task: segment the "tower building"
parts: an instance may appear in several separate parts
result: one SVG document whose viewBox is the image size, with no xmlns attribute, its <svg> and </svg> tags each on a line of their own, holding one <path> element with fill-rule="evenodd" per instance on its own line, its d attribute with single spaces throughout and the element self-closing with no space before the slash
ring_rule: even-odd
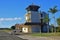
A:
<svg viewBox="0 0 60 40">
<path fill-rule="evenodd" d="M 49 15 L 45 12 L 39 12 L 39 8 L 41 7 L 33 4 L 31 5 L 29 5 L 26 9 L 27 11 L 25 15 L 26 22 L 22 25 L 20 25 L 21 31 L 25 33 L 29 33 L 42 32 L 47 32 L 48 30 L 48 25 L 50 24 L 46 24 L 48 23 L 44 21 L 46 15 Z"/>
<path fill-rule="evenodd" d="M 40 21 L 41 23 L 40 18 L 40 13 L 38 11 L 40 7 L 36 5 L 32 5 L 34 4 L 30 5 L 25 9 L 27 10 L 26 17 L 26 21 L 25 25 L 30 25 L 31 31 L 32 32 L 40 32 Z"/>
<path fill-rule="evenodd" d="M 40 15 L 38 11 L 38 10 L 40 7 L 36 5 L 30 5 L 25 9 L 27 10 L 26 17 L 26 23 L 35 24 L 36 23 L 40 23 Z"/>
</svg>

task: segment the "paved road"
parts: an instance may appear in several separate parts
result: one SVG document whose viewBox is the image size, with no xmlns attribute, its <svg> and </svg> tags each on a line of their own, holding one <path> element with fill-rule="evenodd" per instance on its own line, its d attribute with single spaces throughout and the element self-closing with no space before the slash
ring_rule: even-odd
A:
<svg viewBox="0 0 60 40">
<path fill-rule="evenodd" d="M 25 40 L 27 39 L 23 39 L 18 37 L 14 35 L 10 35 L 10 34 L 0 30 L 0 40 Z"/>
</svg>

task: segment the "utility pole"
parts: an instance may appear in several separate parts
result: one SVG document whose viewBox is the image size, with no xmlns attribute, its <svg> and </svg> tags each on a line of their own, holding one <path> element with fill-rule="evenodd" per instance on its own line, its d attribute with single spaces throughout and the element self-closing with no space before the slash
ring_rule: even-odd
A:
<svg viewBox="0 0 60 40">
<path fill-rule="evenodd" d="M 41 11 L 40 11 L 39 15 L 40 19 L 39 17 L 40 21 L 40 34 L 41 32 L 41 13 L 40 15 Z"/>
<path fill-rule="evenodd" d="M 48 25 L 47 23 L 48 32 L 49 34 L 49 12 L 48 14 Z"/>
</svg>

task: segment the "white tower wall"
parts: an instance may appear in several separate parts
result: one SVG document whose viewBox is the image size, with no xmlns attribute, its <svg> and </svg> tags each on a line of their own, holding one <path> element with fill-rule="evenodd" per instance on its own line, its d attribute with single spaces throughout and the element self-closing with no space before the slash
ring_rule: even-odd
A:
<svg viewBox="0 0 60 40">
<path fill-rule="evenodd" d="M 26 16 L 26 22 L 34 22 L 34 23 L 39 23 L 40 22 L 41 16 L 40 16 L 40 13 L 36 11 L 28 11 L 28 13 L 26 15 L 28 15 L 28 16 Z M 30 13 L 28 14 L 28 13 Z M 29 21 L 28 20 L 29 20 Z"/>
<path fill-rule="evenodd" d="M 31 11 L 31 22 L 39 23 L 40 21 L 40 17 L 39 12 Z"/>
</svg>

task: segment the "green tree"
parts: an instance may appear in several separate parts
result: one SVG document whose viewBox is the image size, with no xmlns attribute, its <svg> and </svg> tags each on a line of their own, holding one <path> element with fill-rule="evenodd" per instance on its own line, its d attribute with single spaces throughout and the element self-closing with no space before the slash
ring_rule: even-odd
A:
<svg viewBox="0 0 60 40">
<path fill-rule="evenodd" d="M 53 17 L 55 21 L 56 22 L 54 14 L 57 12 L 58 12 L 57 7 L 57 6 L 52 7 L 54 8 L 50 8 L 48 12 L 52 13 Z M 55 27 L 55 31 L 56 33 L 56 29 Z M 55 25 L 56 25 L 56 24 L 55 23 Z"/>
<path fill-rule="evenodd" d="M 57 18 L 57 23 L 59 27 L 60 25 L 60 18 Z"/>
<path fill-rule="evenodd" d="M 50 30 L 53 34 L 54 30 L 54 25 L 52 23 L 51 26 Z"/>
<path fill-rule="evenodd" d="M 15 26 L 11 26 L 11 29 L 15 29 Z"/>
<path fill-rule="evenodd" d="M 60 33 L 60 27 L 56 27 L 58 33 L 59 31 Z"/>
<path fill-rule="evenodd" d="M 58 27 L 56 28 L 58 33 L 59 31 L 60 33 L 60 18 L 57 18 L 57 21 Z"/>
<path fill-rule="evenodd" d="M 49 20 L 49 15 L 47 15 L 49 14 L 45 15 L 45 17 L 43 21 L 45 22 L 43 23 L 47 23 L 48 34 L 49 32 L 49 24 L 50 18 Z"/>
<path fill-rule="evenodd" d="M 49 19 L 48 15 L 46 15 L 43 21 L 46 23 L 50 22 L 49 21 Z"/>
</svg>

